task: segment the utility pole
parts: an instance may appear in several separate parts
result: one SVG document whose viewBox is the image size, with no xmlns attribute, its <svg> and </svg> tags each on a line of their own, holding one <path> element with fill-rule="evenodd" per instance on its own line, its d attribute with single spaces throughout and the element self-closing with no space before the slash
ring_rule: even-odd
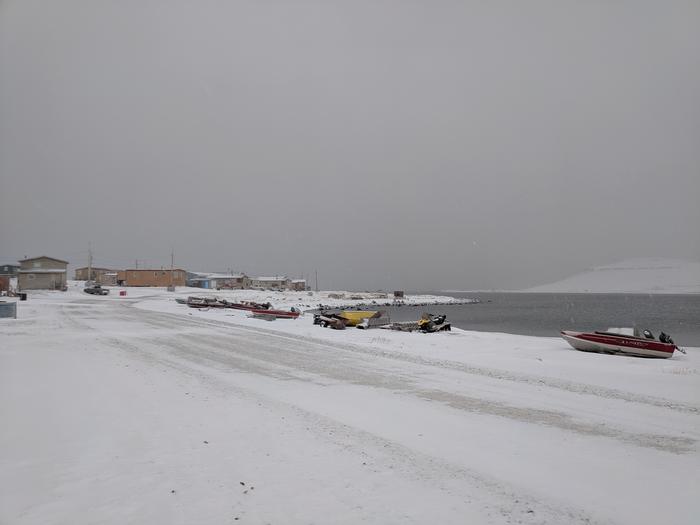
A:
<svg viewBox="0 0 700 525">
<path fill-rule="evenodd" d="M 91 281 L 92 279 L 92 256 L 91 247 L 91 243 L 89 240 L 88 245 L 88 270 L 87 281 Z"/>
<path fill-rule="evenodd" d="M 318 283 L 318 273 L 316 269 L 315 271 L 315 284 L 316 292 L 320 291 L 319 290 Z"/>
<path fill-rule="evenodd" d="M 138 267 L 138 259 L 136 259 L 135 262 L 135 268 L 137 271 Z"/>
<path fill-rule="evenodd" d="M 170 278 L 171 283 L 170 284 L 169 291 L 173 291 L 175 290 L 174 281 L 174 273 L 173 275 L 174 267 L 174 248 L 171 248 L 171 269 L 170 274 L 171 280 Z"/>
</svg>

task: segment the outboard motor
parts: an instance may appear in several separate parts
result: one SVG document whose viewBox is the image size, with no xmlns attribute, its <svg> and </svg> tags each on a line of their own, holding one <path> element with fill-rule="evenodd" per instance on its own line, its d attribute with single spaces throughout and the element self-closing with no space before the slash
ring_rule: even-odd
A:
<svg viewBox="0 0 700 525">
<path fill-rule="evenodd" d="M 675 344 L 673 340 L 669 335 L 664 333 L 665 332 L 661 332 L 659 339 L 660 342 L 670 344 Z"/>
</svg>

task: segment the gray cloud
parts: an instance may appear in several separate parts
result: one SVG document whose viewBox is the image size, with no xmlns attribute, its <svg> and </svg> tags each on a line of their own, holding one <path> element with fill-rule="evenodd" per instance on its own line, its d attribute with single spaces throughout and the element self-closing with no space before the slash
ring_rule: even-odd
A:
<svg viewBox="0 0 700 525">
<path fill-rule="evenodd" d="M 255 273 L 311 274 L 318 267 L 322 286 L 354 288 L 452 288 L 521 287 L 554 280 L 589 266 L 634 256 L 663 256 L 700 259 L 700 210 L 700 101 L 700 5 L 696 2 L 245 2 L 38 2 L 14 0 L 0 3 L 0 252 L 3 259 L 46 253 L 80 264 L 92 239 L 98 263 L 127 266 L 139 259 L 153 265 L 168 264 L 172 245 L 180 265 L 193 269 L 237 269 Z"/>
</svg>

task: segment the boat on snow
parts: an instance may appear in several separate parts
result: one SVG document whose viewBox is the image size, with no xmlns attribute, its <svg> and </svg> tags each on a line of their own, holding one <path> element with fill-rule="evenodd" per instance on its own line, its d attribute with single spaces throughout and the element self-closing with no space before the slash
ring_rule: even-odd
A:
<svg viewBox="0 0 700 525">
<path fill-rule="evenodd" d="M 201 309 L 214 308 L 221 308 L 225 305 L 216 298 L 208 297 L 199 297 L 189 296 L 186 301 L 185 304 L 191 308 Z"/>
<path fill-rule="evenodd" d="M 380 312 L 376 311 L 347 310 L 346 310 L 345 310 L 336 315 L 344 320 L 345 325 L 352 327 L 357 326 L 367 319 L 380 316 Z"/>
<path fill-rule="evenodd" d="M 291 310 L 285 311 L 286 310 L 263 309 L 253 309 L 251 312 L 254 317 L 269 319 L 295 319 L 299 317 L 300 313 L 296 308 L 291 308 Z"/>
<path fill-rule="evenodd" d="M 561 335 L 573 348 L 582 351 L 643 357 L 668 358 L 672 356 L 675 350 L 685 353 L 682 349 L 675 345 L 674 341 L 666 334 L 662 332 L 657 340 L 649 330 L 641 331 L 635 328 L 610 328 L 606 331 L 584 332 L 567 330 L 561 331 Z"/>
<path fill-rule="evenodd" d="M 233 303 L 227 302 L 226 305 L 227 308 L 234 309 L 250 311 L 259 310 L 267 310 L 271 307 L 271 303 L 264 303 L 246 302 L 244 301 L 239 303 Z"/>
</svg>

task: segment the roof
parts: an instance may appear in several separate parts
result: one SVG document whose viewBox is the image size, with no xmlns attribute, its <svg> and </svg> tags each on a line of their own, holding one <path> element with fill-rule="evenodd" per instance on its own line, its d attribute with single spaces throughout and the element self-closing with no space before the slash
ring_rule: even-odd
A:
<svg viewBox="0 0 700 525">
<path fill-rule="evenodd" d="M 19 263 L 35 260 L 44 258 L 67 264 L 69 264 L 69 262 L 67 261 L 43 255 L 41 256 L 28 258 L 18 261 Z"/>
<path fill-rule="evenodd" d="M 122 271 L 129 272 L 140 272 L 145 271 L 149 272 L 164 271 L 171 271 L 171 269 L 169 268 L 158 268 L 144 269 L 140 268 L 136 269 L 135 268 L 131 269 L 127 269 Z M 181 268 L 173 268 L 172 271 L 182 271 L 184 272 L 185 270 Z"/>
<path fill-rule="evenodd" d="M 19 270 L 18 274 L 19 273 L 23 274 L 46 273 L 46 274 L 51 273 L 66 273 L 65 269 L 40 268 L 35 269 L 27 269 Z"/>
<path fill-rule="evenodd" d="M 91 266 L 92 271 L 106 271 L 110 272 L 115 270 L 113 270 L 108 268 L 98 267 L 93 266 L 92 268 Z M 75 271 L 82 270 L 87 270 L 88 268 L 87 266 L 83 266 L 83 267 L 76 268 Z"/>
<path fill-rule="evenodd" d="M 306 281 L 306 279 L 295 279 L 291 280 L 291 283 L 305 283 Z"/>
<path fill-rule="evenodd" d="M 259 281 L 286 281 L 288 277 L 284 276 L 271 276 L 266 277 L 257 277 L 252 280 Z"/>
<path fill-rule="evenodd" d="M 242 274 L 209 274 L 208 273 L 207 278 L 214 279 L 220 279 L 235 278 L 240 279 L 244 277 L 246 277 Z"/>
</svg>

